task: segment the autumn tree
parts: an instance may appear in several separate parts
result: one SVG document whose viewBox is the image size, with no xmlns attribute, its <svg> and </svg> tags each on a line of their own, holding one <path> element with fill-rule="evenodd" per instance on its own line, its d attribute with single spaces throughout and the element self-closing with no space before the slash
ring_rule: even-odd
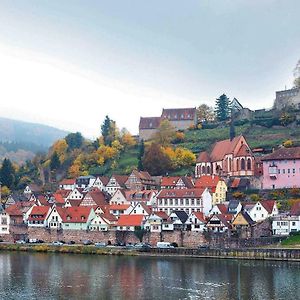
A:
<svg viewBox="0 0 300 300">
<path fill-rule="evenodd" d="M 296 66 L 294 70 L 294 85 L 296 88 L 300 88 L 300 59 L 299 59 Z"/>
<path fill-rule="evenodd" d="M 175 169 L 183 167 L 188 167 L 194 165 L 196 161 L 196 156 L 190 150 L 180 147 L 176 148 L 175 150 L 170 147 L 167 147 L 163 149 L 164 153 L 168 156 L 171 162 L 173 170 L 174 169 Z"/>
<path fill-rule="evenodd" d="M 52 155 L 55 151 L 56 152 L 59 158 L 61 164 L 62 163 L 64 162 L 66 158 L 66 154 L 68 149 L 68 145 L 65 139 L 61 139 L 57 141 L 56 141 L 51 148 Z"/>
<path fill-rule="evenodd" d="M 11 162 L 9 159 L 5 158 L 3 161 L 0 171 L 0 180 L 3 186 L 8 186 L 6 187 L 11 188 L 14 186 L 15 178 L 15 171 Z"/>
<path fill-rule="evenodd" d="M 169 120 L 166 119 L 161 122 L 154 136 L 154 139 L 156 143 L 162 145 L 162 146 L 166 146 L 170 144 L 172 140 L 176 137 L 176 131 L 174 127 L 172 125 Z"/>
<path fill-rule="evenodd" d="M 223 94 L 218 98 L 216 99 L 215 108 L 215 114 L 218 121 L 223 121 L 227 120 L 230 116 L 231 113 L 230 102 L 229 98 L 224 94 Z"/>
<path fill-rule="evenodd" d="M 144 169 L 148 171 L 151 175 L 163 175 L 167 173 L 171 168 L 171 161 L 169 157 L 165 154 L 160 145 L 156 143 L 152 143 L 146 150 L 144 155 L 143 162 Z"/>
<path fill-rule="evenodd" d="M 123 128 L 121 131 L 121 141 L 122 145 L 126 148 L 128 148 L 132 147 L 136 145 L 136 140 L 134 138 L 126 128 Z"/>
<path fill-rule="evenodd" d="M 75 132 L 77 133 L 72 133 L 68 134 L 65 138 L 65 140 L 68 145 L 68 150 L 71 150 L 79 148 L 83 145 L 83 142 L 84 140 L 80 132 Z"/>
<path fill-rule="evenodd" d="M 215 117 L 214 109 L 206 104 L 201 104 L 197 109 L 197 117 L 198 123 L 207 122 L 209 122 L 214 121 Z"/>
</svg>

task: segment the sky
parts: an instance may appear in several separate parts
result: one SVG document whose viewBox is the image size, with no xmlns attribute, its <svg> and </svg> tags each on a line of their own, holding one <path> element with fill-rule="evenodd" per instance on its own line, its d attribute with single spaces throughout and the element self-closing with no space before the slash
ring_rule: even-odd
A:
<svg viewBox="0 0 300 300">
<path fill-rule="evenodd" d="M 87 137 L 99 137 L 101 124 L 106 114 L 116 121 L 119 128 L 125 127 L 134 134 L 138 133 L 139 116 L 160 116 L 162 108 L 196 107 L 203 103 L 213 106 L 216 98 L 225 92 L 229 98 L 235 97 L 246 107 L 252 109 L 272 107 L 276 91 L 292 87 L 293 69 L 300 58 L 300 0 L 191 0 L 187 1 L 171 0 L 109 0 L 105 1 L 79 0 L 0 0 L 0 116 L 33 122 L 38 122 L 70 131 L 80 131 Z"/>
</svg>

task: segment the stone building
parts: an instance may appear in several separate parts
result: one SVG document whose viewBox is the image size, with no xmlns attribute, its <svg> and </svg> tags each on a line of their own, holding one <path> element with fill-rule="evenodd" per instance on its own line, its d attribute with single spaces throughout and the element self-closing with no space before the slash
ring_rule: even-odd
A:
<svg viewBox="0 0 300 300">
<path fill-rule="evenodd" d="M 196 108 L 179 108 L 177 109 L 163 109 L 162 113 L 160 117 L 141 117 L 139 125 L 139 140 L 150 140 L 154 135 L 156 133 L 161 121 L 165 119 L 169 120 L 172 126 L 177 130 L 183 130 L 187 129 L 192 126 L 197 126 L 197 113 Z"/>
<path fill-rule="evenodd" d="M 293 107 L 297 109 L 300 109 L 300 88 L 298 87 L 299 88 L 294 88 L 286 90 L 280 91 L 276 91 L 276 98 L 274 104 L 274 109 L 279 110 L 281 110 L 288 107 Z"/>
</svg>

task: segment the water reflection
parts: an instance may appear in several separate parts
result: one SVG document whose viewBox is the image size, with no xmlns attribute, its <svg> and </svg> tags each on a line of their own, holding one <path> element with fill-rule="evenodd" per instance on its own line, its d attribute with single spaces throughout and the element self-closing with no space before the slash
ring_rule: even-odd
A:
<svg viewBox="0 0 300 300">
<path fill-rule="evenodd" d="M 245 299 L 300 299 L 300 264 L 296 263 L 244 261 L 201 259 L 129 257 L 89 256 L 79 255 L 31 254 L 25 253 L 0 253 L 0 299 L 127 299 L 216 299 L 220 300 L 231 299 Z"/>
</svg>

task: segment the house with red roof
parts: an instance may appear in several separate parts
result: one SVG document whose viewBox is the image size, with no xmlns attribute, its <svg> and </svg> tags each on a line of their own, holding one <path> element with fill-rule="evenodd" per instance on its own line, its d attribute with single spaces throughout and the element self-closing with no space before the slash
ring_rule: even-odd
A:
<svg viewBox="0 0 300 300">
<path fill-rule="evenodd" d="M 96 176 L 96 179 L 94 183 L 93 184 L 92 188 L 97 188 L 101 191 L 105 192 L 106 191 L 106 187 L 109 181 L 109 177 L 103 176 Z"/>
<path fill-rule="evenodd" d="M 208 189 L 203 189 L 199 188 L 197 189 L 165 189 L 161 190 L 157 196 L 157 200 L 156 205 L 152 208 L 156 211 L 161 211 L 165 212 L 169 215 L 174 211 L 179 210 L 183 210 L 189 215 L 194 211 L 202 212 L 207 216 L 212 207 L 212 197 Z"/>
<path fill-rule="evenodd" d="M 106 201 L 106 200 L 105 196 L 103 192 L 97 189 L 93 189 L 95 190 L 91 190 L 85 194 L 82 200 L 79 205 L 80 206 L 105 206 L 109 204 Z"/>
<path fill-rule="evenodd" d="M 148 172 L 144 171 L 133 170 L 129 176 L 125 183 L 127 189 L 132 190 L 140 191 L 147 190 L 152 190 L 157 188 L 156 182 L 151 176 Z"/>
<path fill-rule="evenodd" d="M 62 180 L 59 184 L 59 188 L 63 190 L 73 190 L 75 187 L 76 183 L 76 179 L 66 179 Z"/>
<path fill-rule="evenodd" d="M 88 230 L 92 220 L 96 217 L 93 207 L 66 207 L 68 208 L 63 208 L 62 223 L 62 229 L 65 230 Z"/>
<path fill-rule="evenodd" d="M 115 225 L 116 230 L 123 231 L 134 231 L 138 228 L 141 228 L 145 219 L 145 216 L 143 215 L 121 215 L 116 224 Z"/>
<path fill-rule="evenodd" d="M 197 159 L 195 170 L 195 177 L 199 177 L 205 175 L 235 176 L 254 176 L 255 172 L 255 158 L 244 136 L 240 135 L 240 136 L 230 139 L 219 141 L 214 144 L 210 152 L 200 152 L 200 153 Z"/>
<path fill-rule="evenodd" d="M 158 191 L 156 190 L 145 190 L 141 191 L 133 190 L 125 190 L 123 192 L 127 202 L 128 203 L 134 206 L 138 204 L 139 203 L 143 203 L 149 206 L 151 206 L 155 204 L 156 202 L 156 197 L 158 193 Z"/>
<path fill-rule="evenodd" d="M 125 204 L 130 205 L 131 203 L 131 202 L 127 200 L 127 192 L 131 193 L 133 191 L 126 191 L 122 189 L 118 189 L 113 195 L 110 200 L 109 203 L 111 205 L 123 205 Z"/>
<path fill-rule="evenodd" d="M 31 211 L 28 217 L 27 221 L 28 227 L 46 227 L 47 225 L 47 218 L 50 212 L 51 212 L 51 208 L 48 206 L 34 206 Z"/>
<path fill-rule="evenodd" d="M 9 224 L 14 225 L 22 225 L 27 223 L 27 220 L 33 207 L 37 206 L 35 202 L 31 201 L 26 201 L 22 202 L 18 202 L 15 204 L 8 207 L 5 211 L 7 215 L 9 220 Z"/>
<path fill-rule="evenodd" d="M 144 224 L 144 229 L 149 231 L 152 232 L 160 232 L 163 230 L 162 227 L 163 223 L 168 221 L 169 219 L 168 215 L 164 212 L 152 212 L 150 216 L 147 219 Z"/>
<path fill-rule="evenodd" d="M 117 218 L 121 216 L 121 215 L 128 214 L 128 213 L 132 208 L 133 207 L 129 204 L 112 204 L 107 207 L 107 211 L 111 214 L 117 217 Z"/>
<path fill-rule="evenodd" d="M 273 217 L 279 214 L 277 204 L 275 200 L 262 200 L 264 201 L 260 201 L 253 203 L 246 203 L 243 208 L 249 215 L 253 221 L 258 222 L 262 221 L 270 217 Z"/>
<path fill-rule="evenodd" d="M 189 216 L 186 222 L 187 226 L 188 224 L 188 229 L 190 229 L 192 231 L 203 232 L 206 224 L 206 219 L 205 215 L 201 212 L 192 212 Z"/>
<path fill-rule="evenodd" d="M 195 188 L 208 188 L 212 195 L 212 205 L 218 204 L 222 203 L 226 201 L 227 187 L 226 183 L 220 176 L 214 175 L 203 175 L 200 177 L 195 179 Z"/>
<path fill-rule="evenodd" d="M 111 214 L 108 213 L 97 215 L 96 216 L 94 219 L 93 218 L 89 227 L 89 230 L 94 231 L 108 231 L 112 226 L 116 224 L 117 220 L 117 218 Z"/>
<path fill-rule="evenodd" d="M 232 215 L 220 214 L 213 214 L 208 220 L 205 226 L 205 230 L 217 233 L 223 233 L 231 229 L 232 227 L 231 223 L 232 217 Z"/>
<path fill-rule="evenodd" d="M 148 217 L 152 212 L 152 208 L 148 206 L 144 203 L 138 203 L 134 206 L 127 210 L 127 211 L 129 215 L 143 215 Z"/>
<path fill-rule="evenodd" d="M 122 175 L 117 175 L 113 174 L 110 178 L 108 183 L 106 187 L 106 192 L 110 194 L 111 196 L 114 195 L 115 192 L 120 189 L 126 189 L 126 182 L 128 178 L 128 176 Z"/>
<path fill-rule="evenodd" d="M 66 211 L 65 208 L 63 208 L 59 206 L 53 205 L 46 219 L 46 227 L 53 229 L 61 229 L 62 227 L 62 225 L 64 213 Z"/>
</svg>

